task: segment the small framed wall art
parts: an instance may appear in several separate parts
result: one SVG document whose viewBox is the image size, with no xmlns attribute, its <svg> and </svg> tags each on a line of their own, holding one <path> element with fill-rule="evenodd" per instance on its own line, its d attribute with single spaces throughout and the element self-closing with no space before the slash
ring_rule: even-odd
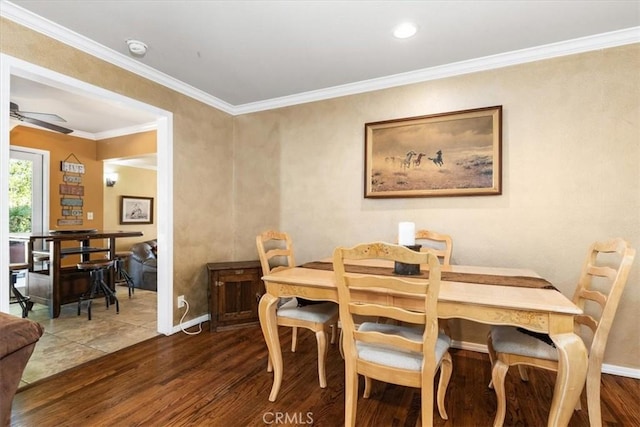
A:
<svg viewBox="0 0 640 427">
<path fill-rule="evenodd" d="M 153 197 L 125 196 L 121 196 L 120 205 L 120 224 L 153 224 Z"/>
</svg>

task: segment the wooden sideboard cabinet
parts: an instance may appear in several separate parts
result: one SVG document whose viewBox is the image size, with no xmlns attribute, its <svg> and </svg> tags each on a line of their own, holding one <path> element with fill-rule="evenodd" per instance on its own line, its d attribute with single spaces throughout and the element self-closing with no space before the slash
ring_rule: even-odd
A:
<svg viewBox="0 0 640 427">
<path fill-rule="evenodd" d="M 211 318 L 210 331 L 215 331 L 221 328 L 227 328 L 250 325 L 259 323 L 258 314 L 258 305 L 259 299 L 265 292 L 264 284 L 261 279 L 262 273 L 260 262 L 255 261 L 224 262 L 207 264 L 209 284 L 209 309 Z"/>
</svg>

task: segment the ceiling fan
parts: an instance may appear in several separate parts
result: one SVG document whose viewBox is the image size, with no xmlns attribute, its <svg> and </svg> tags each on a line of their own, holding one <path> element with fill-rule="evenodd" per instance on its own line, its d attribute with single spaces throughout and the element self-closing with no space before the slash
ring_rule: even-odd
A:
<svg viewBox="0 0 640 427">
<path fill-rule="evenodd" d="M 47 129 L 66 134 L 73 132 L 73 130 L 47 122 L 49 121 L 67 122 L 63 118 L 55 114 L 31 112 L 24 112 L 19 110 L 19 107 L 16 103 L 10 102 L 10 117 L 20 121 L 33 124 Z"/>
</svg>

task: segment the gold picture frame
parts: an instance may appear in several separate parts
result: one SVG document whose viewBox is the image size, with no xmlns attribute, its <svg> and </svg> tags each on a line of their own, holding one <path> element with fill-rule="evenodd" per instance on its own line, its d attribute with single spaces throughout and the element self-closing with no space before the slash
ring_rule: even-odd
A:
<svg viewBox="0 0 640 427">
<path fill-rule="evenodd" d="M 488 107 L 407 118 L 375 122 L 365 124 L 365 167 L 364 198 L 390 198 L 501 195 L 502 190 L 502 106 Z"/>
</svg>

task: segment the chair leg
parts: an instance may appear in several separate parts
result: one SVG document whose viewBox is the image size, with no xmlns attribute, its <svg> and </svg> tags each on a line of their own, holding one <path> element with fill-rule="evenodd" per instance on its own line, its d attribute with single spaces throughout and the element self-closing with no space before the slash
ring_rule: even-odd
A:
<svg viewBox="0 0 640 427">
<path fill-rule="evenodd" d="M 497 356 L 494 347 L 493 348 L 491 333 L 489 332 L 487 339 L 487 343 L 488 353 L 492 369 L 493 371 L 493 368 L 497 359 Z M 489 389 L 493 389 L 493 381 L 491 380 L 488 386 Z"/>
<path fill-rule="evenodd" d="M 372 385 L 373 382 L 371 378 L 367 376 L 364 377 L 365 383 L 364 391 L 363 396 L 363 398 L 369 398 L 371 393 Z"/>
<path fill-rule="evenodd" d="M 273 367 L 272 362 L 270 357 L 268 357 L 268 359 L 267 372 L 271 372 L 273 371 Z"/>
<path fill-rule="evenodd" d="M 331 340 L 330 342 L 332 345 L 335 344 L 336 340 L 337 330 L 337 323 L 332 325 L 331 326 Z"/>
<path fill-rule="evenodd" d="M 325 389 L 327 385 L 326 381 L 326 377 L 325 364 L 327 352 L 327 333 L 323 330 L 321 331 L 317 331 L 316 334 L 318 353 L 318 372 L 320 387 Z"/>
<path fill-rule="evenodd" d="M 423 383 L 421 389 L 421 409 L 422 427 L 429 427 L 433 426 L 433 383 L 434 377 L 429 375 L 426 379 L 426 383 Z"/>
<path fill-rule="evenodd" d="M 525 382 L 529 381 L 527 369 L 528 368 L 524 365 L 518 365 L 518 369 L 521 380 Z"/>
<path fill-rule="evenodd" d="M 439 329 L 448 336 L 451 337 L 451 332 L 450 325 L 448 319 L 438 319 Z"/>
<path fill-rule="evenodd" d="M 582 410 L 581 399 L 582 398 L 579 398 L 574 409 L 574 411 L 578 411 Z"/>
<path fill-rule="evenodd" d="M 344 340 L 344 336 L 343 331 L 341 328 L 340 330 L 338 342 L 338 343 L 340 354 L 343 360 L 345 358 L 343 346 Z"/>
<path fill-rule="evenodd" d="M 29 300 L 30 297 L 26 297 L 21 294 L 15 286 L 15 283 L 17 279 L 15 275 L 10 270 L 10 288 L 13 293 L 15 298 L 19 304 L 22 310 L 22 318 L 28 318 L 28 312 L 31 308 L 33 304 Z"/>
<path fill-rule="evenodd" d="M 89 322 L 92 318 L 91 311 L 93 298 L 98 292 L 100 286 L 98 273 L 95 269 L 90 272 L 90 289 L 88 301 L 87 306 L 88 318 Z M 85 300 L 86 292 L 78 299 L 77 315 L 80 316 L 81 312 L 81 304 L 83 300 Z"/>
<path fill-rule="evenodd" d="M 121 260 L 119 260 L 117 266 L 118 264 L 118 273 L 122 279 L 127 285 L 129 299 L 135 292 L 135 288 L 133 284 L 133 280 L 124 267 L 124 262 Z"/>
<path fill-rule="evenodd" d="M 493 366 L 492 373 L 492 381 L 497 400 L 497 407 L 496 416 L 494 420 L 494 427 L 501 427 L 504 423 L 506 412 L 506 401 L 505 388 L 504 384 L 506 375 L 509 366 L 497 358 Z"/>
<path fill-rule="evenodd" d="M 355 360 L 346 360 L 345 367 L 345 427 L 355 427 L 358 393 L 358 375 L 355 369 Z"/>
<path fill-rule="evenodd" d="M 101 275 L 100 278 L 100 286 L 102 290 L 105 295 L 105 298 L 107 302 L 106 306 L 108 310 L 110 304 L 109 303 L 110 299 L 113 298 L 115 302 L 116 308 L 116 313 L 119 314 L 119 301 L 116 295 L 115 294 L 104 281 Z"/>
<path fill-rule="evenodd" d="M 437 396 L 437 404 L 440 415 L 442 419 L 447 420 L 448 416 L 446 412 L 445 399 L 446 394 L 448 386 L 452 373 L 452 359 L 448 351 L 444 356 L 441 363 L 440 370 L 440 376 L 438 385 Z"/>
<path fill-rule="evenodd" d="M 588 369 L 586 384 L 587 404 L 590 427 L 602 427 L 601 404 L 600 400 L 601 388 L 601 363 L 591 363 Z"/>
<path fill-rule="evenodd" d="M 296 351 L 297 346 L 297 342 L 298 328 L 294 326 L 293 328 L 292 326 L 292 338 L 291 351 L 294 352 Z"/>
</svg>

